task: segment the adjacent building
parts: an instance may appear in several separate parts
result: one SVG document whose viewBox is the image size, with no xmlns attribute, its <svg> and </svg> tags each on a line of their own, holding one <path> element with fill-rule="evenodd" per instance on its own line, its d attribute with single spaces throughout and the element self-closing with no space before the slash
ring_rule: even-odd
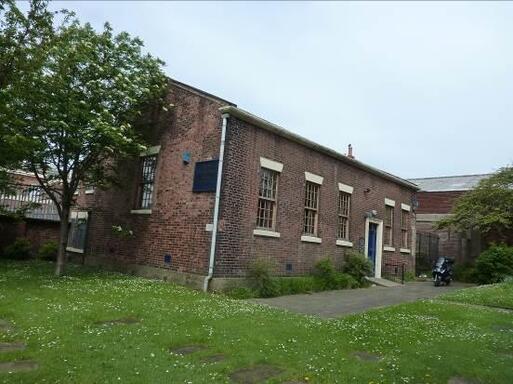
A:
<svg viewBox="0 0 513 384">
<path fill-rule="evenodd" d="M 273 261 L 278 275 L 293 276 L 309 273 L 318 260 L 329 257 L 340 266 L 349 251 L 360 251 L 372 261 L 376 278 L 403 265 L 409 270 L 414 269 L 415 219 L 411 204 L 418 186 L 413 183 L 358 161 L 350 154 L 344 155 L 308 140 L 241 109 L 231 102 L 176 81 L 170 81 L 167 99 L 173 106 L 169 111 L 151 110 L 141 122 L 151 146 L 137 158 L 119 165 L 119 186 L 104 190 L 90 186 L 79 191 L 77 208 L 73 214 L 70 238 L 74 239 L 68 250 L 88 263 L 107 265 L 127 272 L 168 279 L 199 287 L 217 288 L 242 281 L 252 261 L 261 258 Z M 342 136 L 333 140 L 348 140 Z"/>
<path fill-rule="evenodd" d="M 480 181 L 491 176 L 491 174 L 479 174 L 477 175 L 467 175 L 410 179 L 410 181 L 418 185 L 421 190 L 417 193 L 418 207 L 416 211 L 417 229 L 418 234 L 417 255 L 418 259 L 423 257 L 427 258 L 426 263 L 429 268 L 432 259 L 438 255 L 452 257 L 460 264 L 472 262 L 480 253 L 482 249 L 482 235 L 476 231 L 469 231 L 462 233 L 456 233 L 448 229 L 440 230 L 433 229 L 436 223 L 450 214 L 456 200 L 461 196 L 477 186 Z M 437 249 L 429 249 L 431 239 L 432 246 Z M 419 267 L 422 262 L 418 260 Z"/>
</svg>

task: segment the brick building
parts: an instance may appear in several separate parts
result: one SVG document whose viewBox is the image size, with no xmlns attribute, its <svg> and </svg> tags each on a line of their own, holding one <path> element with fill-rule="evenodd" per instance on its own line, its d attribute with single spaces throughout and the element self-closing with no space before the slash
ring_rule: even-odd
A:
<svg viewBox="0 0 513 384">
<path fill-rule="evenodd" d="M 119 168 L 120 186 L 106 190 L 90 187 L 81 189 L 77 198 L 78 204 L 71 236 L 77 239 L 70 254 L 80 255 L 88 263 L 108 265 L 127 272 L 168 279 L 199 287 L 219 288 L 246 275 L 249 263 L 259 257 L 274 261 L 277 275 L 292 276 L 308 273 L 319 259 L 329 257 L 340 266 L 349 250 L 365 253 L 375 264 L 375 276 L 379 277 L 388 265 L 395 266 L 405 264 L 410 271 L 414 265 L 415 222 L 410 203 L 417 187 L 410 182 L 355 160 L 351 154 L 343 155 L 301 137 L 238 108 L 232 103 L 176 81 L 170 81 L 168 100 L 173 106 L 168 112 L 152 110 L 142 122 L 152 146 L 137 159 L 125 162 Z"/>
<path fill-rule="evenodd" d="M 429 264 L 436 255 L 452 257 L 460 264 L 464 264 L 473 261 L 480 253 L 482 249 L 481 235 L 477 232 L 455 233 L 449 230 L 436 230 L 432 227 L 440 220 L 450 214 L 456 200 L 471 189 L 475 188 L 480 181 L 492 175 L 490 174 L 482 174 L 478 175 L 472 175 L 437 177 L 410 179 L 410 181 L 418 185 L 420 190 L 417 194 L 418 206 L 416 213 L 418 239 L 417 250 L 417 258 L 424 257 L 430 259 L 425 263 Z M 425 248 L 422 239 L 433 235 L 437 237 L 437 248 L 428 252 L 431 256 L 422 254 L 426 251 L 419 248 Z"/>
<path fill-rule="evenodd" d="M 9 214 L 0 216 L 0 252 L 8 245 L 15 241 L 18 238 L 26 238 L 32 243 L 34 254 L 42 244 L 50 240 L 57 241 L 59 236 L 59 217 L 55 206 L 49 199 L 39 186 L 38 182 L 34 175 L 29 173 L 17 170 L 18 171 L 10 171 L 12 183 L 12 193 L 0 193 L 0 207 Z M 25 212 L 23 219 L 10 217 L 9 213 L 13 214 L 27 207 L 29 205 L 38 204 L 34 208 Z"/>
</svg>

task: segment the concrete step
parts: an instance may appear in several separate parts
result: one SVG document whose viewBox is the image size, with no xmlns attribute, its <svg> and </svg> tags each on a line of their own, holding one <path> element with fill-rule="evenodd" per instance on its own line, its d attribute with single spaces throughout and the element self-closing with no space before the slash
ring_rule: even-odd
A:
<svg viewBox="0 0 513 384">
<path fill-rule="evenodd" d="M 385 279 L 381 278 L 370 277 L 366 277 L 367 280 L 376 285 L 386 287 L 394 287 L 401 286 L 401 284 Z"/>
</svg>

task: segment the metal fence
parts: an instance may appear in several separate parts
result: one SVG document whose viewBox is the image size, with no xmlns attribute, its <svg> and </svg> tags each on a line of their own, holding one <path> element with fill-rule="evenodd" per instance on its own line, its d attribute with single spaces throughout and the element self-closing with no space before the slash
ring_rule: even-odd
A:
<svg viewBox="0 0 513 384">
<path fill-rule="evenodd" d="M 398 283 L 404 284 L 405 278 L 405 264 L 403 263 L 396 263 L 398 264 L 390 263 L 385 263 L 383 266 L 382 270 L 382 274 L 383 278 L 393 281 L 400 282 Z"/>
<path fill-rule="evenodd" d="M 8 213 L 21 213 L 25 218 L 53 221 L 60 221 L 55 203 L 51 200 L 40 186 L 28 185 L 22 185 L 18 184 L 11 187 L 13 193 L 0 193 L 0 207 Z"/>
<path fill-rule="evenodd" d="M 437 234 L 431 233 L 418 232 L 416 236 L 416 260 L 415 267 L 417 276 L 422 273 L 429 273 L 431 270 L 434 263 L 439 256 L 439 237 Z"/>
</svg>

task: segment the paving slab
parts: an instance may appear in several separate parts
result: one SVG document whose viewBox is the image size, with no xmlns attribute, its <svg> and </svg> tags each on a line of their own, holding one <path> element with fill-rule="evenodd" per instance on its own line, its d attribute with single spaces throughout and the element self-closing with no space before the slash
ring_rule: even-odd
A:
<svg viewBox="0 0 513 384">
<path fill-rule="evenodd" d="M 251 367 L 243 368 L 235 371 L 230 374 L 230 379 L 234 382 L 240 384 L 255 384 L 264 382 L 269 379 L 273 377 L 277 376 L 283 372 L 283 369 L 270 365 L 262 364 Z"/>
<path fill-rule="evenodd" d="M 226 357 L 224 354 L 213 354 L 215 355 L 210 355 L 205 357 L 201 359 L 201 362 L 206 363 L 215 363 L 223 361 L 227 358 Z"/>
<path fill-rule="evenodd" d="M 25 349 L 26 348 L 26 344 L 21 342 L 0 342 L 0 353 L 5 353 L 10 352 L 21 351 Z"/>
<path fill-rule="evenodd" d="M 382 358 L 382 357 L 378 355 L 363 351 L 352 352 L 352 356 L 356 357 L 358 360 L 363 361 L 377 362 L 383 359 Z"/>
<path fill-rule="evenodd" d="M 14 373 L 19 372 L 25 372 L 35 370 L 39 367 L 38 366 L 37 362 L 32 361 L 28 360 L 21 360 L 23 361 L 1 362 L 0 363 L 0 372 Z"/>
<path fill-rule="evenodd" d="M 433 282 L 412 282 L 394 287 L 384 287 L 378 286 L 349 290 L 341 290 L 320 292 L 311 294 L 301 294 L 262 299 L 250 299 L 249 301 L 304 314 L 315 315 L 325 318 L 334 318 L 362 312 L 371 309 L 436 297 L 451 291 L 472 286 L 472 284 L 454 282 L 449 286 L 434 287 Z"/>
<path fill-rule="evenodd" d="M 480 382 L 473 379 L 469 379 L 462 377 L 453 377 L 448 380 L 448 384 L 480 384 Z"/>
<path fill-rule="evenodd" d="M 0 319 L 0 331 L 9 331 L 13 329 L 13 325 L 9 321 L 2 319 Z"/>
<path fill-rule="evenodd" d="M 113 319 L 101 321 L 97 321 L 93 324 L 100 325 L 108 325 L 129 324 L 135 324 L 140 322 L 139 319 L 132 317 L 125 317 L 121 318 Z"/>
<path fill-rule="evenodd" d="M 198 344 L 193 344 L 191 345 L 187 345 L 183 346 L 173 347 L 169 349 L 169 352 L 180 355 L 187 355 L 198 352 L 204 350 L 208 348 L 206 345 Z"/>
</svg>

